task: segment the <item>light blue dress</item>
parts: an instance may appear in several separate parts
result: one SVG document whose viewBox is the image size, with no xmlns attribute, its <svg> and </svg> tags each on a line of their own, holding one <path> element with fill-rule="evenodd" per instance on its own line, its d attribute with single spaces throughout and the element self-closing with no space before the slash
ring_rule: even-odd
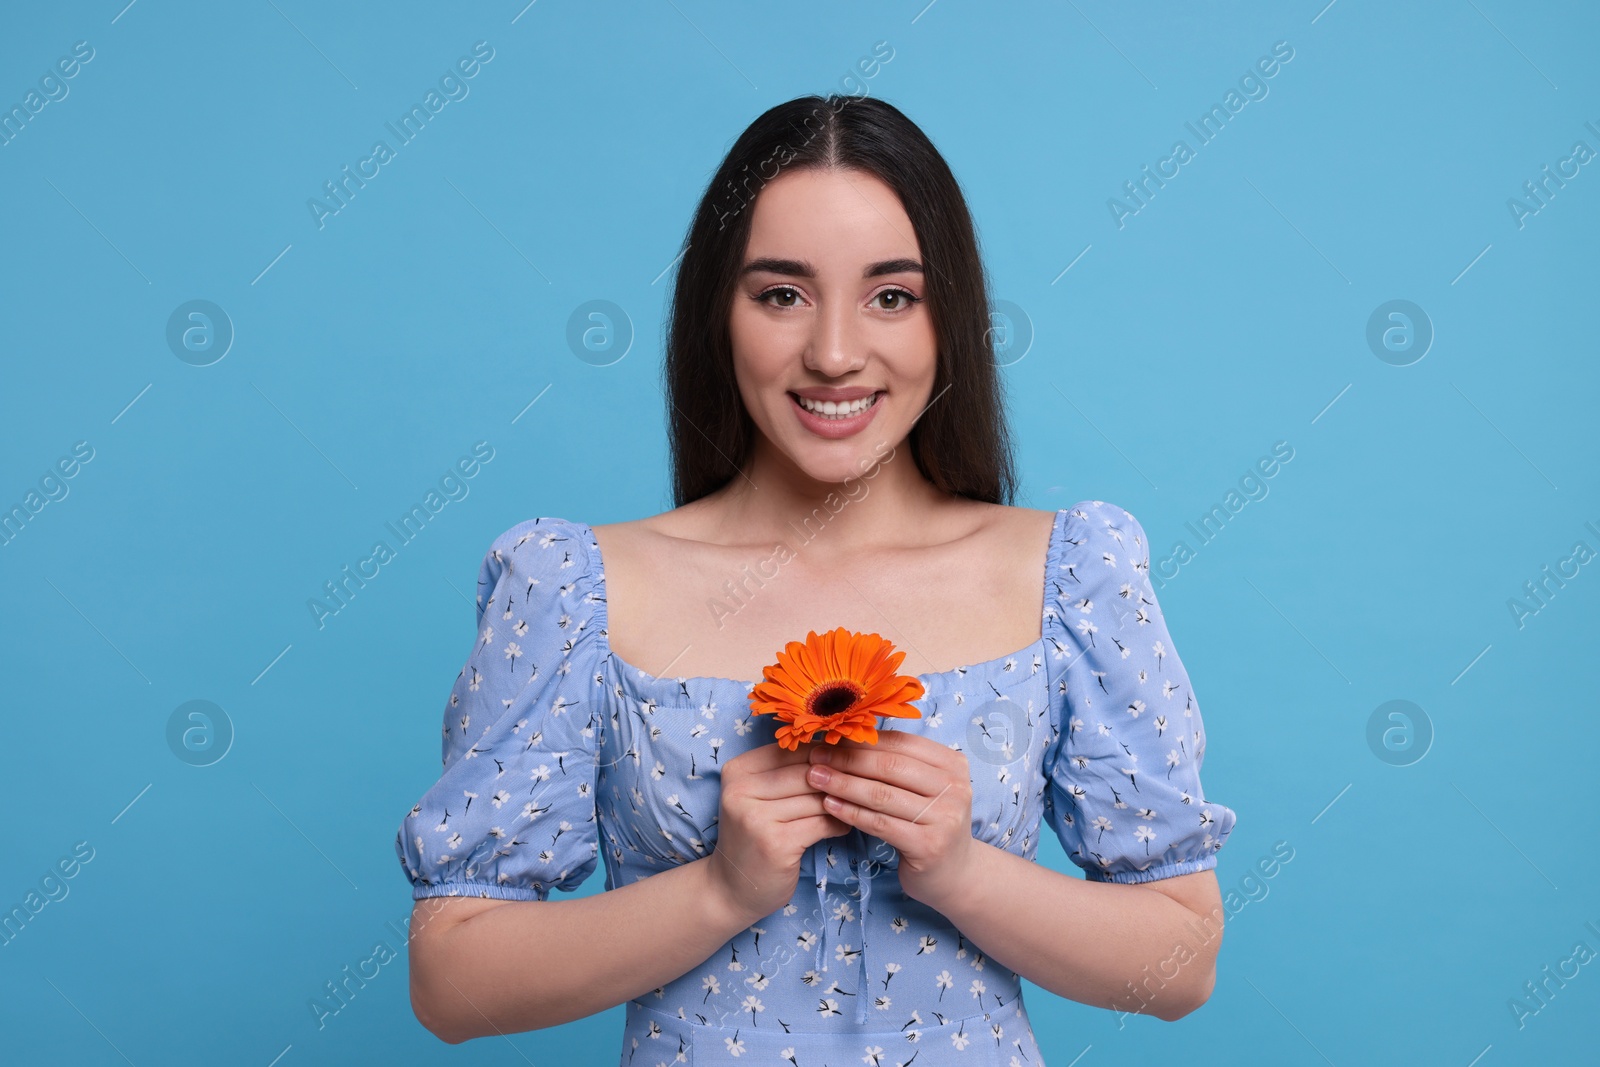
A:
<svg viewBox="0 0 1600 1067">
<path fill-rule="evenodd" d="M 441 776 L 404 818 L 395 845 L 415 899 L 446 895 L 544 901 L 552 888 L 576 890 L 604 856 L 607 891 L 711 853 L 716 841 L 721 763 L 774 738 L 774 717 L 749 713 L 750 680 L 653 677 L 622 661 L 609 647 L 604 565 L 589 525 L 547 516 L 522 522 L 497 537 L 482 562 L 478 583 L 478 638 L 444 710 Z M 967 753 L 971 772 L 973 837 L 1034 860 L 1042 818 L 1089 880 L 1138 883 L 1214 868 L 1236 813 L 1204 797 L 1199 776 L 1206 744 L 1199 706 L 1148 581 L 1149 545 L 1137 520 L 1116 505 L 1087 500 L 1056 513 L 1043 570 L 1041 637 L 1015 653 L 980 664 L 922 676 L 921 719 L 881 719 L 879 728 L 917 731 Z M 938 912 L 903 894 L 892 847 L 857 830 L 809 848 L 791 902 L 738 934 L 688 974 L 626 1003 L 620 1065 L 720 1064 L 924 1066 L 1044 1065 L 1022 1001 L 1020 976 L 986 956 Z"/>
</svg>

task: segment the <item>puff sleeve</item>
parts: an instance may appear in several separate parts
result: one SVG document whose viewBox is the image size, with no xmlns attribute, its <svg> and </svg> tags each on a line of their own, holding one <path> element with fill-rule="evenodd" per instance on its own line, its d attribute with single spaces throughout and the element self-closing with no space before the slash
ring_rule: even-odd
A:
<svg viewBox="0 0 1600 1067">
<path fill-rule="evenodd" d="M 595 648 L 587 628 L 587 550 L 571 523 L 535 518 L 499 535 L 482 559 L 478 577 L 476 641 L 452 689 L 443 715 L 442 775 L 403 819 L 395 841 L 402 869 L 413 886 L 413 898 L 466 895 L 511 900 L 546 900 L 552 887 L 573 891 L 595 869 L 598 849 L 595 799 L 600 715 L 589 691 L 593 674 L 584 658 Z"/>
<path fill-rule="evenodd" d="M 1046 795 L 1045 815 L 1072 861 L 1092 880 L 1139 883 L 1211 869 L 1236 820 L 1235 811 L 1205 798 L 1199 777 L 1207 743 L 1199 706 L 1149 581 L 1149 547 L 1143 528 L 1131 514 L 1112 504 L 1086 500 L 1071 508 L 1059 558 L 1052 562 L 1050 582 L 1054 616 L 1052 718 L 1056 732 L 1045 754 Z"/>
</svg>

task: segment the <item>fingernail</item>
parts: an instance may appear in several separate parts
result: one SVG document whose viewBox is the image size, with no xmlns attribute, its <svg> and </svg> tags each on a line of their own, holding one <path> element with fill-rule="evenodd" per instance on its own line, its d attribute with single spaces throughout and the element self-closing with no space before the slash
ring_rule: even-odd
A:
<svg viewBox="0 0 1600 1067">
<path fill-rule="evenodd" d="M 824 764 L 830 763 L 833 753 L 827 748 L 817 748 L 812 750 L 811 757 L 812 762 Z"/>
<path fill-rule="evenodd" d="M 813 784 L 820 785 L 825 784 L 828 780 L 830 772 L 826 768 L 819 766 L 813 766 L 807 774 Z"/>
</svg>

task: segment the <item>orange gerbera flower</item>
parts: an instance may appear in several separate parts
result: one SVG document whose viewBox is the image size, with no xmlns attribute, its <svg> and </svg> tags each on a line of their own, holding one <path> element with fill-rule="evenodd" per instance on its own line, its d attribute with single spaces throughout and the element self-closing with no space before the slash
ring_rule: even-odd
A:
<svg viewBox="0 0 1600 1067">
<path fill-rule="evenodd" d="M 791 752 L 824 730 L 826 742 L 834 745 L 842 737 L 865 743 L 877 743 L 876 717 L 920 718 L 920 712 L 907 703 L 925 695 L 925 689 L 916 677 L 895 673 L 905 654 L 879 635 L 851 632 L 841 627 L 819 636 L 815 631 L 808 632 L 805 642 L 789 641 L 775 663 L 763 668 L 763 680 L 752 689 L 750 705 L 753 714 L 773 714 L 784 724 L 776 729 L 776 741 Z"/>
</svg>

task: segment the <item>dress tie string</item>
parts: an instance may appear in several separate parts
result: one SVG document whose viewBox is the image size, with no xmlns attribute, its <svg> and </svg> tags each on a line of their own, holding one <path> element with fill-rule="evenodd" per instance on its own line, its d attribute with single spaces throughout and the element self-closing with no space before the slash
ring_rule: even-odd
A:
<svg viewBox="0 0 1600 1067">
<path fill-rule="evenodd" d="M 859 1026 L 867 1021 L 867 1002 L 869 998 L 869 980 L 866 951 L 867 916 L 873 881 L 873 877 L 870 873 L 863 875 L 858 869 L 857 874 L 860 891 L 860 903 L 858 919 L 860 923 L 862 943 L 859 958 L 860 963 L 857 996 L 857 1008 L 856 1019 Z M 852 860 L 852 866 L 856 866 L 856 861 Z"/>
<path fill-rule="evenodd" d="M 861 937 L 861 946 L 858 956 L 858 979 L 856 995 L 856 1021 L 858 1025 L 866 1023 L 869 978 L 866 955 L 867 917 L 870 901 L 873 879 L 871 874 L 862 875 L 858 859 L 852 855 L 850 865 L 854 879 L 860 887 L 860 905 L 857 916 Z M 813 869 L 817 873 L 816 884 L 821 924 L 821 932 L 817 940 L 814 968 L 819 974 L 824 971 L 824 945 L 829 918 L 827 904 L 827 868 L 826 851 L 829 846 L 826 841 L 819 841 L 812 846 Z"/>
<path fill-rule="evenodd" d="M 824 851 L 824 841 L 819 841 L 812 846 L 812 858 L 814 873 L 817 877 L 816 883 L 820 921 L 820 930 L 816 946 L 814 968 L 819 974 L 824 970 L 824 944 L 828 922 L 828 915 L 826 901 L 827 867 Z"/>
</svg>

